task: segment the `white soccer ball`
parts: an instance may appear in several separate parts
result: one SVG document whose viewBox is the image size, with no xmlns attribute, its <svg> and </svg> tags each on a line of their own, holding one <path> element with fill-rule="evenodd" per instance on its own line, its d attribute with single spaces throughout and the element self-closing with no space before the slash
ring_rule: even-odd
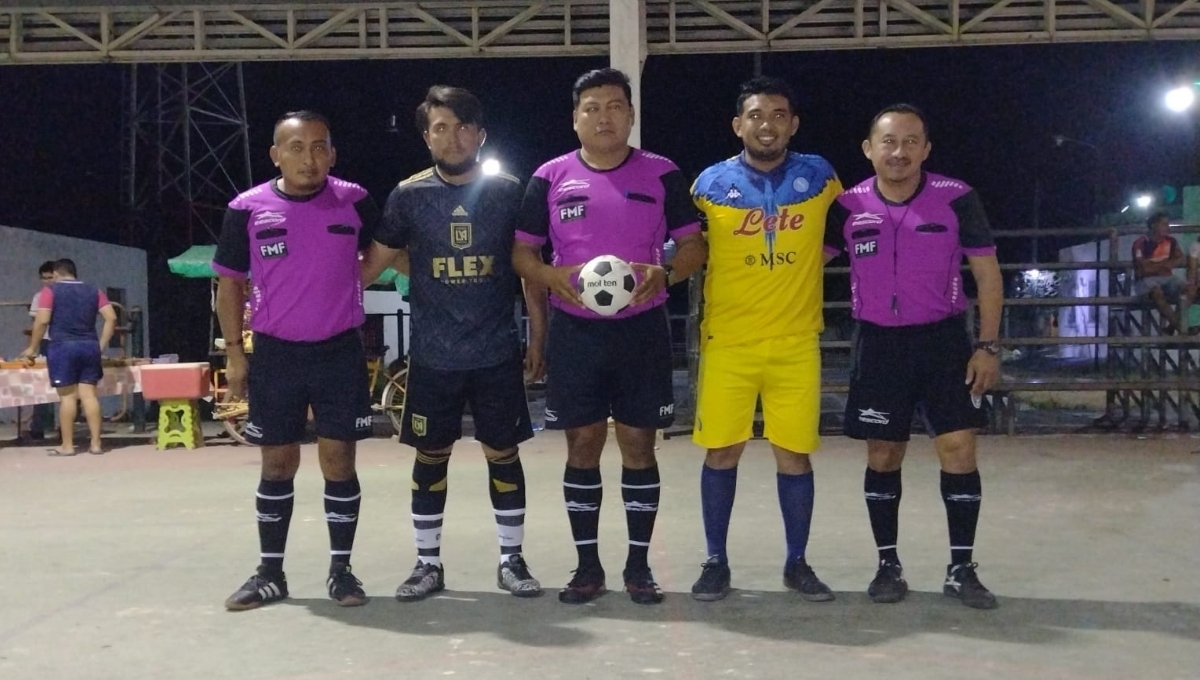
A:
<svg viewBox="0 0 1200 680">
<path fill-rule="evenodd" d="M 593 259 L 584 265 L 579 274 L 577 285 L 585 307 L 603 316 L 613 316 L 629 305 L 636 285 L 636 279 L 633 269 L 628 263 L 613 255 L 603 255 Z"/>
</svg>

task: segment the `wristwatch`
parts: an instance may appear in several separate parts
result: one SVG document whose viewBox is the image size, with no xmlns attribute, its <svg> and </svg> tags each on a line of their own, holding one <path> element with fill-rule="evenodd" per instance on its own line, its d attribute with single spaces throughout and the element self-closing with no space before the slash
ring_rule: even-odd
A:
<svg viewBox="0 0 1200 680">
<path fill-rule="evenodd" d="M 982 340 L 974 342 L 974 350 L 983 350 L 994 356 L 999 355 L 1001 348 L 999 340 L 994 339 L 992 340 Z"/>
</svg>

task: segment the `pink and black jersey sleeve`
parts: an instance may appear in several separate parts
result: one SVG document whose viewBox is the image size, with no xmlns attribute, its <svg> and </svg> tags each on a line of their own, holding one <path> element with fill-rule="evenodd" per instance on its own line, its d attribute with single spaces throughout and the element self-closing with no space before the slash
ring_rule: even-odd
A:
<svg viewBox="0 0 1200 680">
<path fill-rule="evenodd" d="M 542 245 L 546 243 L 549 237 L 550 227 L 550 208 L 549 204 L 550 182 L 546 177 L 535 175 L 530 180 L 526 186 L 518 218 L 517 225 L 516 239 L 536 245 Z"/>
<path fill-rule="evenodd" d="M 970 190 L 950 202 L 950 206 L 958 221 L 959 233 L 959 242 L 966 256 L 979 256 L 994 255 L 996 250 L 988 220 L 978 193 L 974 189 Z"/>
<path fill-rule="evenodd" d="M 357 245 L 360 252 L 368 249 L 381 228 L 382 220 L 378 206 L 370 194 L 366 194 L 352 205 L 359 218 L 361 226 L 358 232 Z"/>
<path fill-rule="evenodd" d="M 827 212 L 824 231 L 824 253 L 831 257 L 839 255 L 846 250 L 846 242 L 844 230 L 846 221 L 852 213 L 839 201 L 835 200 L 831 204 Z"/>
<path fill-rule="evenodd" d="M 246 278 L 250 269 L 250 244 L 248 228 L 251 210 L 237 207 L 231 203 L 224 216 L 216 250 L 213 261 L 213 267 L 219 275 L 237 278 Z"/>
<path fill-rule="evenodd" d="M 682 172 L 676 168 L 662 175 L 660 179 L 663 185 L 664 193 L 664 214 L 668 233 L 674 240 L 701 231 L 701 215 L 692 200 L 689 184 Z"/>
</svg>

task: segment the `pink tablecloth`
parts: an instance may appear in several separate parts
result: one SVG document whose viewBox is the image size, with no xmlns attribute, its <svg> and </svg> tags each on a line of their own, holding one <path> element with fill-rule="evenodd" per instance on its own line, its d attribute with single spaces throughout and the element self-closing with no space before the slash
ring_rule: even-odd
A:
<svg viewBox="0 0 1200 680">
<path fill-rule="evenodd" d="M 59 401 L 58 395 L 51 386 L 47 369 L 43 365 L 32 368 L 0 370 L 0 408 L 5 408 L 55 402 Z M 113 367 L 106 366 L 103 370 L 103 380 L 96 386 L 99 395 L 116 395 L 125 390 L 141 393 L 140 373 L 137 366 Z"/>
</svg>

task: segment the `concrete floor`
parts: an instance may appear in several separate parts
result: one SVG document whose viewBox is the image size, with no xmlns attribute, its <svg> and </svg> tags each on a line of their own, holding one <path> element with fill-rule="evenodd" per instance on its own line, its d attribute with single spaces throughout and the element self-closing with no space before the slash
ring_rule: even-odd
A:
<svg viewBox="0 0 1200 680">
<path fill-rule="evenodd" d="M 320 477 L 310 446 L 301 471 L 287 563 L 293 600 L 253 612 L 227 614 L 221 602 L 249 575 L 258 558 L 252 506 L 258 463 L 254 449 L 226 446 L 159 452 L 144 444 L 125 445 L 102 457 L 47 458 L 41 448 L 0 448 L 0 677 L 6 680 L 434 678 L 804 678 L 1196 679 L 1200 668 L 1200 441 L 1187 435 L 1137 439 L 1109 435 L 1025 438 L 988 437 L 981 442 L 985 497 L 976 553 L 982 580 L 1002 598 L 1000 610 L 973 611 L 939 594 L 948 549 L 935 463 L 928 442 L 916 442 L 907 465 L 900 545 L 912 594 L 898 605 L 872 605 L 863 592 L 874 571 L 874 552 L 861 494 L 863 452 L 856 442 L 829 437 L 816 460 L 818 495 L 809 560 L 839 598 L 823 605 L 804 602 L 781 588 L 782 538 L 771 460 L 764 442 L 753 442 L 743 462 L 730 542 L 736 592 L 723 602 L 700 605 L 687 595 L 704 555 L 698 496 L 700 453 L 684 438 L 662 442 L 663 500 L 651 561 L 669 599 L 659 607 L 638 606 L 616 591 L 585 607 L 561 606 L 553 593 L 568 579 L 574 556 L 560 490 L 564 443 L 559 433 L 542 433 L 522 449 L 530 492 L 525 554 L 548 595 L 522 602 L 494 589 L 496 546 L 479 446 L 465 440 L 454 458 L 443 551 L 450 591 L 431 601 L 400 605 L 391 596 L 415 560 L 407 509 L 411 451 L 387 439 L 368 440 L 359 451 L 365 501 L 353 565 L 375 601 L 360 609 L 339 609 L 326 600 L 323 583 L 327 560 Z M 600 547 L 615 586 L 625 553 L 618 457 L 611 446 L 603 465 L 607 487 Z"/>
</svg>

